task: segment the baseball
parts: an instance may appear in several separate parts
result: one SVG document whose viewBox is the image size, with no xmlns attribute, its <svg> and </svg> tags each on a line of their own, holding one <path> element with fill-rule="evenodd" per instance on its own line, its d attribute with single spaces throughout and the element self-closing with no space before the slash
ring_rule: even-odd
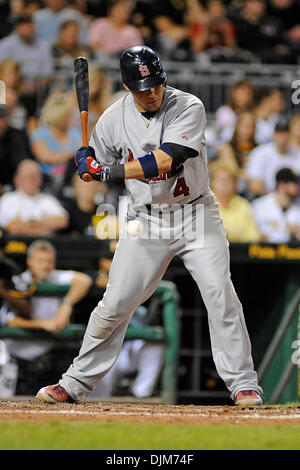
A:
<svg viewBox="0 0 300 470">
<path fill-rule="evenodd" d="M 143 232 L 144 228 L 143 224 L 141 221 L 137 220 L 132 220 L 127 223 L 127 234 L 132 238 L 137 238 L 141 236 Z"/>
</svg>

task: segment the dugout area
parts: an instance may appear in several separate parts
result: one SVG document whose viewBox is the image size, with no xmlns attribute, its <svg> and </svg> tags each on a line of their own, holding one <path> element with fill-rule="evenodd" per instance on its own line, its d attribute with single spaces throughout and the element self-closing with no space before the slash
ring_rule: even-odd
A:
<svg viewBox="0 0 300 470">
<path fill-rule="evenodd" d="M 231 272 L 234 285 L 243 306 L 248 330 L 251 338 L 254 362 L 264 392 L 265 404 L 281 404 L 299 401 L 298 378 L 298 329 L 300 296 L 299 292 L 300 264 L 300 247 L 282 244 L 277 245 L 257 244 L 234 244 L 230 245 L 231 259 Z M 144 331 L 129 331 L 126 337 L 143 335 L 151 341 L 165 341 L 167 335 L 169 347 L 166 354 L 166 362 L 156 394 L 161 403 L 170 405 L 219 406 L 232 404 L 228 392 L 217 374 L 212 360 L 206 312 L 201 296 L 195 283 L 180 261 L 177 257 L 171 264 L 164 278 L 161 290 L 155 294 L 165 296 L 162 321 L 155 329 Z M 71 240 L 58 237 L 48 239 L 58 250 L 57 265 L 58 269 L 76 269 L 87 273 L 97 268 L 97 260 L 107 249 L 114 250 L 115 245 L 114 241 L 107 242 L 94 239 Z M 100 299 L 103 293 L 93 288 L 87 298 L 75 307 L 72 324 L 57 339 L 60 348 L 65 347 L 67 363 L 71 360 L 83 334 L 88 317 L 93 307 Z M 26 251 L 31 239 L 19 238 L 9 240 L 6 247 L 6 254 L 20 264 L 25 263 Z M 25 333 L 2 328 L 0 332 L 0 339 L 12 335 L 16 337 Z M 30 379 L 34 390 L 40 387 L 34 383 L 34 368 L 30 368 Z M 36 331 L 25 334 L 40 334 Z"/>
</svg>

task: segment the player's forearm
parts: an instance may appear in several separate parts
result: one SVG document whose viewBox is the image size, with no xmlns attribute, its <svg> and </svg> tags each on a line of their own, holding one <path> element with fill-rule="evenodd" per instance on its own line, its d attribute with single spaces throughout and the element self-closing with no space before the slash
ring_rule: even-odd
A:
<svg viewBox="0 0 300 470">
<path fill-rule="evenodd" d="M 125 175 L 125 179 L 144 179 L 145 177 L 143 168 L 139 159 L 130 162 L 124 163 Z M 172 162 L 172 158 L 162 150 L 158 149 L 153 151 L 155 158 L 159 175 L 169 172 L 171 169 Z"/>
</svg>

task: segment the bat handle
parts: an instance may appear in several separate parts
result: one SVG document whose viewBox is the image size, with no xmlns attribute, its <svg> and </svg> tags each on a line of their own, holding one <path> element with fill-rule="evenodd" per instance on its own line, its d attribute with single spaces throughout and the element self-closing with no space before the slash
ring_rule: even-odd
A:
<svg viewBox="0 0 300 470">
<path fill-rule="evenodd" d="M 93 180 L 92 176 L 88 173 L 84 173 L 81 177 L 82 180 L 86 182 L 91 182 Z"/>
<path fill-rule="evenodd" d="M 82 111 L 80 114 L 81 119 L 82 137 L 83 146 L 88 146 L 88 135 L 87 131 L 88 115 L 87 111 Z M 82 180 L 86 182 L 89 182 L 93 180 L 92 176 L 88 173 L 84 173 L 81 177 Z"/>
</svg>

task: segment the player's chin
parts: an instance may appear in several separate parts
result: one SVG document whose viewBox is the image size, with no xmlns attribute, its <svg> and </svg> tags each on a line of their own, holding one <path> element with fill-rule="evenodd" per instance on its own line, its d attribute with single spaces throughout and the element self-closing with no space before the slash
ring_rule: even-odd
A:
<svg viewBox="0 0 300 470">
<path fill-rule="evenodd" d="M 159 110 L 161 104 L 159 100 L 155 100 L 151 102 L 148 102 L 145 107 L 147 112 L 154 112 Z"/>
</svg>

